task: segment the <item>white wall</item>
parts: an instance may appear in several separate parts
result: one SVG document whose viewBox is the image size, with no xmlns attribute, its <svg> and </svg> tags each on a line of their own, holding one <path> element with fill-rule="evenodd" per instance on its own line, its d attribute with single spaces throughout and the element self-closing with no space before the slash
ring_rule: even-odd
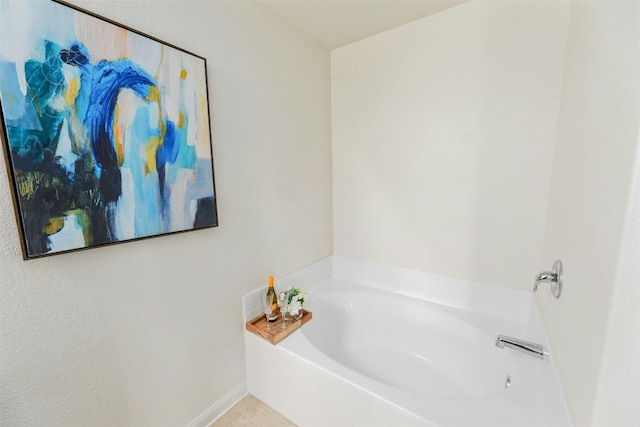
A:
<svg viewBox="0 0 640 427">
<path fill-rule="evenodd" d="M 640 240 L 640 145 L 637 150 L 632 185 L 623 233 L 610 309 L 610 313 L 605 338 L 605 344 L 595 399 L 593 418 L 593 426 L 632 426 L 640 424 L 640 406 L 638 402 L 640 395 Z"/>
<path fill-rule="evenodd" d="M 0 162 L 0 281 L 0 425 L 33 425 L 146 425 L 169 426 L 186 425 L 230 392 L 242 390 L 245 381 L 242 331 L 241 296 L 265 282 L 270 273 L 279 277 L 331 254 L 330 71 L 329 52 L 291 32 L 259 4 L 243 2 L 152 2 L 74 1 L 79 5 L 206 57 L 208 61 L 216 181 L 220 227 L 23 262 L 4 163 Z"/>
<path fill-rule="evenodd" d="M 334 254 L 529 290 L 540 263 L 555 141 L 569 13 L 567 2 L 495 2 L 473 1 L 332 51 L 332 97 L 334 224 Z"/>
<path fill-rule="evenodd" d="M 619 265 L 638 264 L 638 257 L 623 260 L 620 252 L 629 195 L 634 155 L 637 149 L 640 112 L 639 92 L 640 60 L 639 5 L 634 1 L 581 1 L 573 3 L 552 182 L 542 263 L 538 267 L 548 269 L 556 257 L 564 261 L 566 282 L 560 300 L 551 299 L 548 292 L 538 292 L 538 297 L 573 420 L 577 426 L 591 425 L 600 372 L 605 376 L 604 385 L 613 371 L 622 374 L 627 365 L 613 366 L 616 360 L 613 356 L 603 360 L 607 322 L 629 316 L 635 304 L 611 304 L 615 283 L 625 278 L 617 275 Z M 616 406 L 615 397 L 599 393 L 599 404 Z M 637 327 L 628 332 L 611 330 L 610 343 L 626 333 L 638 335 Z M 640 358 L 637 348 L 625 347 L 637 363 Z M 601 419 L 602 426 L 617 425 Z M 623 295 L 637 298 L 637 291 Z M 636 406 L 639 398 L 637 388 L 634 393 Z"/>
<path fill-rule="evenodd" d="M 560 257 L 565 263 L 566 284 L 561 300 L 554 300 L 544 285 L 538 296 L 573 421 L 576 425 L 629 426 L 639 423 L 637 404 L 639 379 L 638 366 L 638 278 L 637 209 L 629 195 L 634 155 L 638 145 L 640 53 L 639 7 L 636 1 L 516 2 L 473 1 L 332 52 L 332 105 L 334 193 L 334 254 L 531 290 L 533 276 Z"/>
</svg>

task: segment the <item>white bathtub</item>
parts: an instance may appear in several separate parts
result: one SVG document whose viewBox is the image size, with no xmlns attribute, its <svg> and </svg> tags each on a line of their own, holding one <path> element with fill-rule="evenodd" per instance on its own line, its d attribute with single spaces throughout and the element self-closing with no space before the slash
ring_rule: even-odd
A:
<svg viewBox="0 0 640 427">
<path fill-rule="evenodd" d="M 529 293 L 335 257 L 329 259 L 331 276 L 310 289 L 307 308 L 313 312 L 313 319 L 277 346 L 273 346 L 246 332 L 248 391 L 301 426 L 532 426 L 570 426 L 563 400 L 555 375 L 551 358 L 542 360 L 508 349 L 500 349 L 494 345 L 497 335 L 502 334 L 547 344 L 534 301 Z M 293 282 L 305 281 L 299 275 Z"/>
</svg>

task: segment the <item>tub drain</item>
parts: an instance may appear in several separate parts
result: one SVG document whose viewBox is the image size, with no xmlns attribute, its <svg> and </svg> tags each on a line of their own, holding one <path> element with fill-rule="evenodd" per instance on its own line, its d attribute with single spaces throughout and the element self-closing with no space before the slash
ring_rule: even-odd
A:
<svg viewBox="0 0 640 427">
<path fill-rule="evenodd" d="M 509 388 L 511 384 L 511 380 L 510 375 L 507 375 L 505 379 L 505 388 Z"/>
</svg>

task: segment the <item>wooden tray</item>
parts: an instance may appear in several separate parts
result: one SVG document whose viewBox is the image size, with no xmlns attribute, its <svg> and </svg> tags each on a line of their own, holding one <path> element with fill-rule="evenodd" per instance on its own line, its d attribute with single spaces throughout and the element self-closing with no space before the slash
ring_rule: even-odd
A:
<svg viewBox="0 0 640 427">
<path fill-rule="evenodd" d="M 264 313 L 257 317 L 246 323 L 246 329 L 251 332 L 259 336 L 274 345 L 277 344 L 307 322 L 312 318 L 312 312 L 303 309 L 303 316 L 298 320 L 292 323 L 287 321 L 287 328 L 283 330 L 280 329 L 281 321 L 281 317 L 276 321 L 271 323 L 273 330 L 268 332 L 266 329 L 267 323 Z"/>
</svg>

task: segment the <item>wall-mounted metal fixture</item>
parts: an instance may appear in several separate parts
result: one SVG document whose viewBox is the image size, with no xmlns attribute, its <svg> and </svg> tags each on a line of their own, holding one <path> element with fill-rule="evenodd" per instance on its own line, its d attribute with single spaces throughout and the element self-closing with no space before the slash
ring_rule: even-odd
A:
<svg viewBox="0 0 640 427">
<path fill-rule="evenodd" d="M 553 265 L 551 272 L 544 271 L 539 273 L 536 277 L 534 286 L 533 291 L 536 291 L 540 283 L 550 283 L 552 295 L 556 298 L 559 298 L 561 294 L 564 277 L 563 270 L 563 266 L 561 260 L 556 260 Z"/>
<path fill-rule="evenodd" d="M 495 344 L 498 348 L 503 348 L 507 347 L 524 353 L 537 358 L 542 359 L 549 355 L 541 344 L 535 343 L 514 338 L 507 336 L 502 335 L 498 335 Z M 510 385 L 510 379 L 508 376 L 507 379 Z"/>
</svg>

